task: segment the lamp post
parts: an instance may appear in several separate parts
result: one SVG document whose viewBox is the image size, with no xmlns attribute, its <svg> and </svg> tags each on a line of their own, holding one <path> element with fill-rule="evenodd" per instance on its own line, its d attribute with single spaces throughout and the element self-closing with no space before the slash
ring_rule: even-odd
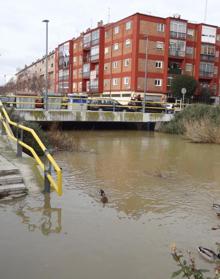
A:
<svg viewBox="0 0 220 279">
<path fill-rule="evenodd" d="M 185 96 L 186 92 L 187 92 L 186 88 L 182 88 L 181 91 L 181 92 L 183 96 L 183 104 L 184 106 Z"/>
<path fill-rule="evenodd" d="M 46 57 L 45 77 L 46 81 L 45 88 L 45 94 L 44 99 L 45 109 L 48 110 L 48 26 L 49 20 L 47 19 L 43 20 L 42 22 L 46 23 L 46 55 L 45 59 Z"/>
<path fill-rule="evenodd" d="M 148 61 L 147 56 L 148 41 L 148 37 L 147 35 L 144 37 L 145 41 L 145 57 L 144 72 L 144 91 L 143 106 L 143 113 L 145 112 L 146 100 L 147 84 L 147 59 Z"/>
</svg>

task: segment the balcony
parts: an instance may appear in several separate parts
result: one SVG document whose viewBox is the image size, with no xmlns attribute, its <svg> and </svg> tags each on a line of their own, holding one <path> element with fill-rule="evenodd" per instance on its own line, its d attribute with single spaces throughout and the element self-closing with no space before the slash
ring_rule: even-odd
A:
<svg viewBox="0 0 220 279">
<path fill-rule="evenodd" d="M 210 79 L 213 78 L 214 74 L 214 72 L 200 71 L 199 75 L 201 79 L 202 78 L 206 78 Z"/>
<path fill-rule="evenodd" d="M 100 44 L 99 43 L 99 39 L 94 39 L 96 40 L 92 40 L 91 43 L 92 46 Z"/>
<path fill-rule="evenodd" d="M 90 56 L 86 55 L 88 56 L 84 56 L 83 59 L 83 63 L 90 63 Z"/>
<path fill-rule="evenodd" d="M 83 49 L 87 49 L 87 50 L 91 48 L 91 42 L 90 41 L 88 42 L 84 42 L 83 45 Z"/>
<path fill-rule="evenodd" d="M 170 38 L 177 39 L 181 39 L 185 40 L 186 38 L 186 33 L 182 33 L 178 32 L 170 31 Z"/>
<path fill-rule="evenodd" d="M 215 55 L 213 54 L 210 55 L 209 53 L 209 55 L 205 54 L 200 54 L 200 59 L 203 61 L 214 62 L 215 60 Z"/>
<path fill-rule="evenodd" d="M 182 74 L 182 70 L 179 68 L 168 68 L 168 74 L 177 75 L 178 75 Z"/>
<path fill-rule="evenodd" d="M 93 92 L 91 93 L 95 92 L 98 92 L 99 90 L 98 85 L 93 85 L 95 86 L 90 85 L 89 88 L 89 92 Z"/>
<path fill-rule="evenodd" d="M 99 54 L 95 54 L 97 55 L 91 55 L 90 57 L 91 63 L 94 63 L 98 62 L 99 58 Z"/>
<path fill-rule="evenodd" d="M 90 76 L 90 71 L 86 71 L 88 72 L 83 72 L 82 75 L 84 79 L 85 77 L 87 80 Z"/>
<path fill-rule="evenodd" d="M 178 57 L 183 58 L 185 57 L 185 51 L 183 51 L 176 49 L 170 49 L 169 51 L 169 55 L 174 57 Z"/>
</svg>

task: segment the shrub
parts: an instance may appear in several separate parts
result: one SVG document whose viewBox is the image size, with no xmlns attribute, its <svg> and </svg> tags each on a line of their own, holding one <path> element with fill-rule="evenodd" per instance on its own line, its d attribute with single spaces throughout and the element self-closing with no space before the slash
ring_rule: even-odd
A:
<svg viewBox="0 0 220 279">
<path fill-rule="evenodd" d="M 193 128 L 196 128 L 196 131 L 199 132 L 199 126 L 203 131 L 203 136 L 205 131 L 210 134 L 210 130 L 213 137 L 213 130 L 216 138 L 218 135 L 218 128 L 220 125 L 220 107 L 215 107 L 210 105 L 200 104 L 190 105 L 180 112 L 175 115 L 173 119 L 169 122 L 162 125 L 160 131 L 175 134 L 179 134 L 186 135 L 189 139 Z M 209 129 L 203 129 L 207 126 L 209 126 Z M 212 142 L 211 140 L 206 142 Z M 196 133 L 194 130 L 194 135 Z"/>
</svg>

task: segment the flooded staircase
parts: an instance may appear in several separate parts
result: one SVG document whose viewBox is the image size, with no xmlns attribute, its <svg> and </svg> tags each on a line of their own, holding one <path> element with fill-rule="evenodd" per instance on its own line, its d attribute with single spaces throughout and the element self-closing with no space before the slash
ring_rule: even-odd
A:
<svg viewBox="0 0 220 279">
<path fill-rule="evenodd" d="M 2 156 L 0 156 L 0 198 L 7 197 L 5 196 L 9 196 L 12 198 L 22 196 L 27 193 L 27 188 L 24 183 L 22 176 L 19 169 L 5 158 Z"/>
</svg>

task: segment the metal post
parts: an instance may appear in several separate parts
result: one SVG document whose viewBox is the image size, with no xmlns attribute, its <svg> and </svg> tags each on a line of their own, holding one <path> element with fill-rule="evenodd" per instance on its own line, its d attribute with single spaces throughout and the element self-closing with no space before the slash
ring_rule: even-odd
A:
<svg viewBox="0 0 220 279">
<path fill-rule="evenodd" d="M 23 138 L 23 130 L 21 130 L 20 137 L 19 136 L 19 124 L 17 124 L 16 127 L 16 131 L 17 145 L 17 151 L 16 156 L 18 157 L 22 157 L 22 148 L 20 144 L 19 143 L 19 137 L 22 142 Z"/>
<path fill-rule="evenodd" d="M 49 20 L 46 19 L 42 21 L 45 23 L 46 23 L 46 55 L 45 60 L 46 58 L 46 63 L 45 78 L 46 78 L 45 93 L 44 100 L 45 110 L 48 110 L 48 26 Z"/>
<path fill-rule="evenodd" d="M 2 120 L 1 123 L 1 135 L 5 135 L 6 134 L 5 131 L 4 126 Z"/>
<path fill-rule="evenodd" d="M 143 37 L 145 38 L 145 58 L 144 73 L 145 73 L 144 78 L 144 96 L 142 106 L 143 110 L 143 114 L 145 112 L 146 100 L 147 84 L 147 61 L 148 63 L 147 58 L 147 54 L 148 42 L 148 38 L 147 36 Z"/>
<path fill-rule="evenodd" d="M 113 102 L 113 112 L 115 112 L 116 106 L 115 102 Z"/>
</svg>

